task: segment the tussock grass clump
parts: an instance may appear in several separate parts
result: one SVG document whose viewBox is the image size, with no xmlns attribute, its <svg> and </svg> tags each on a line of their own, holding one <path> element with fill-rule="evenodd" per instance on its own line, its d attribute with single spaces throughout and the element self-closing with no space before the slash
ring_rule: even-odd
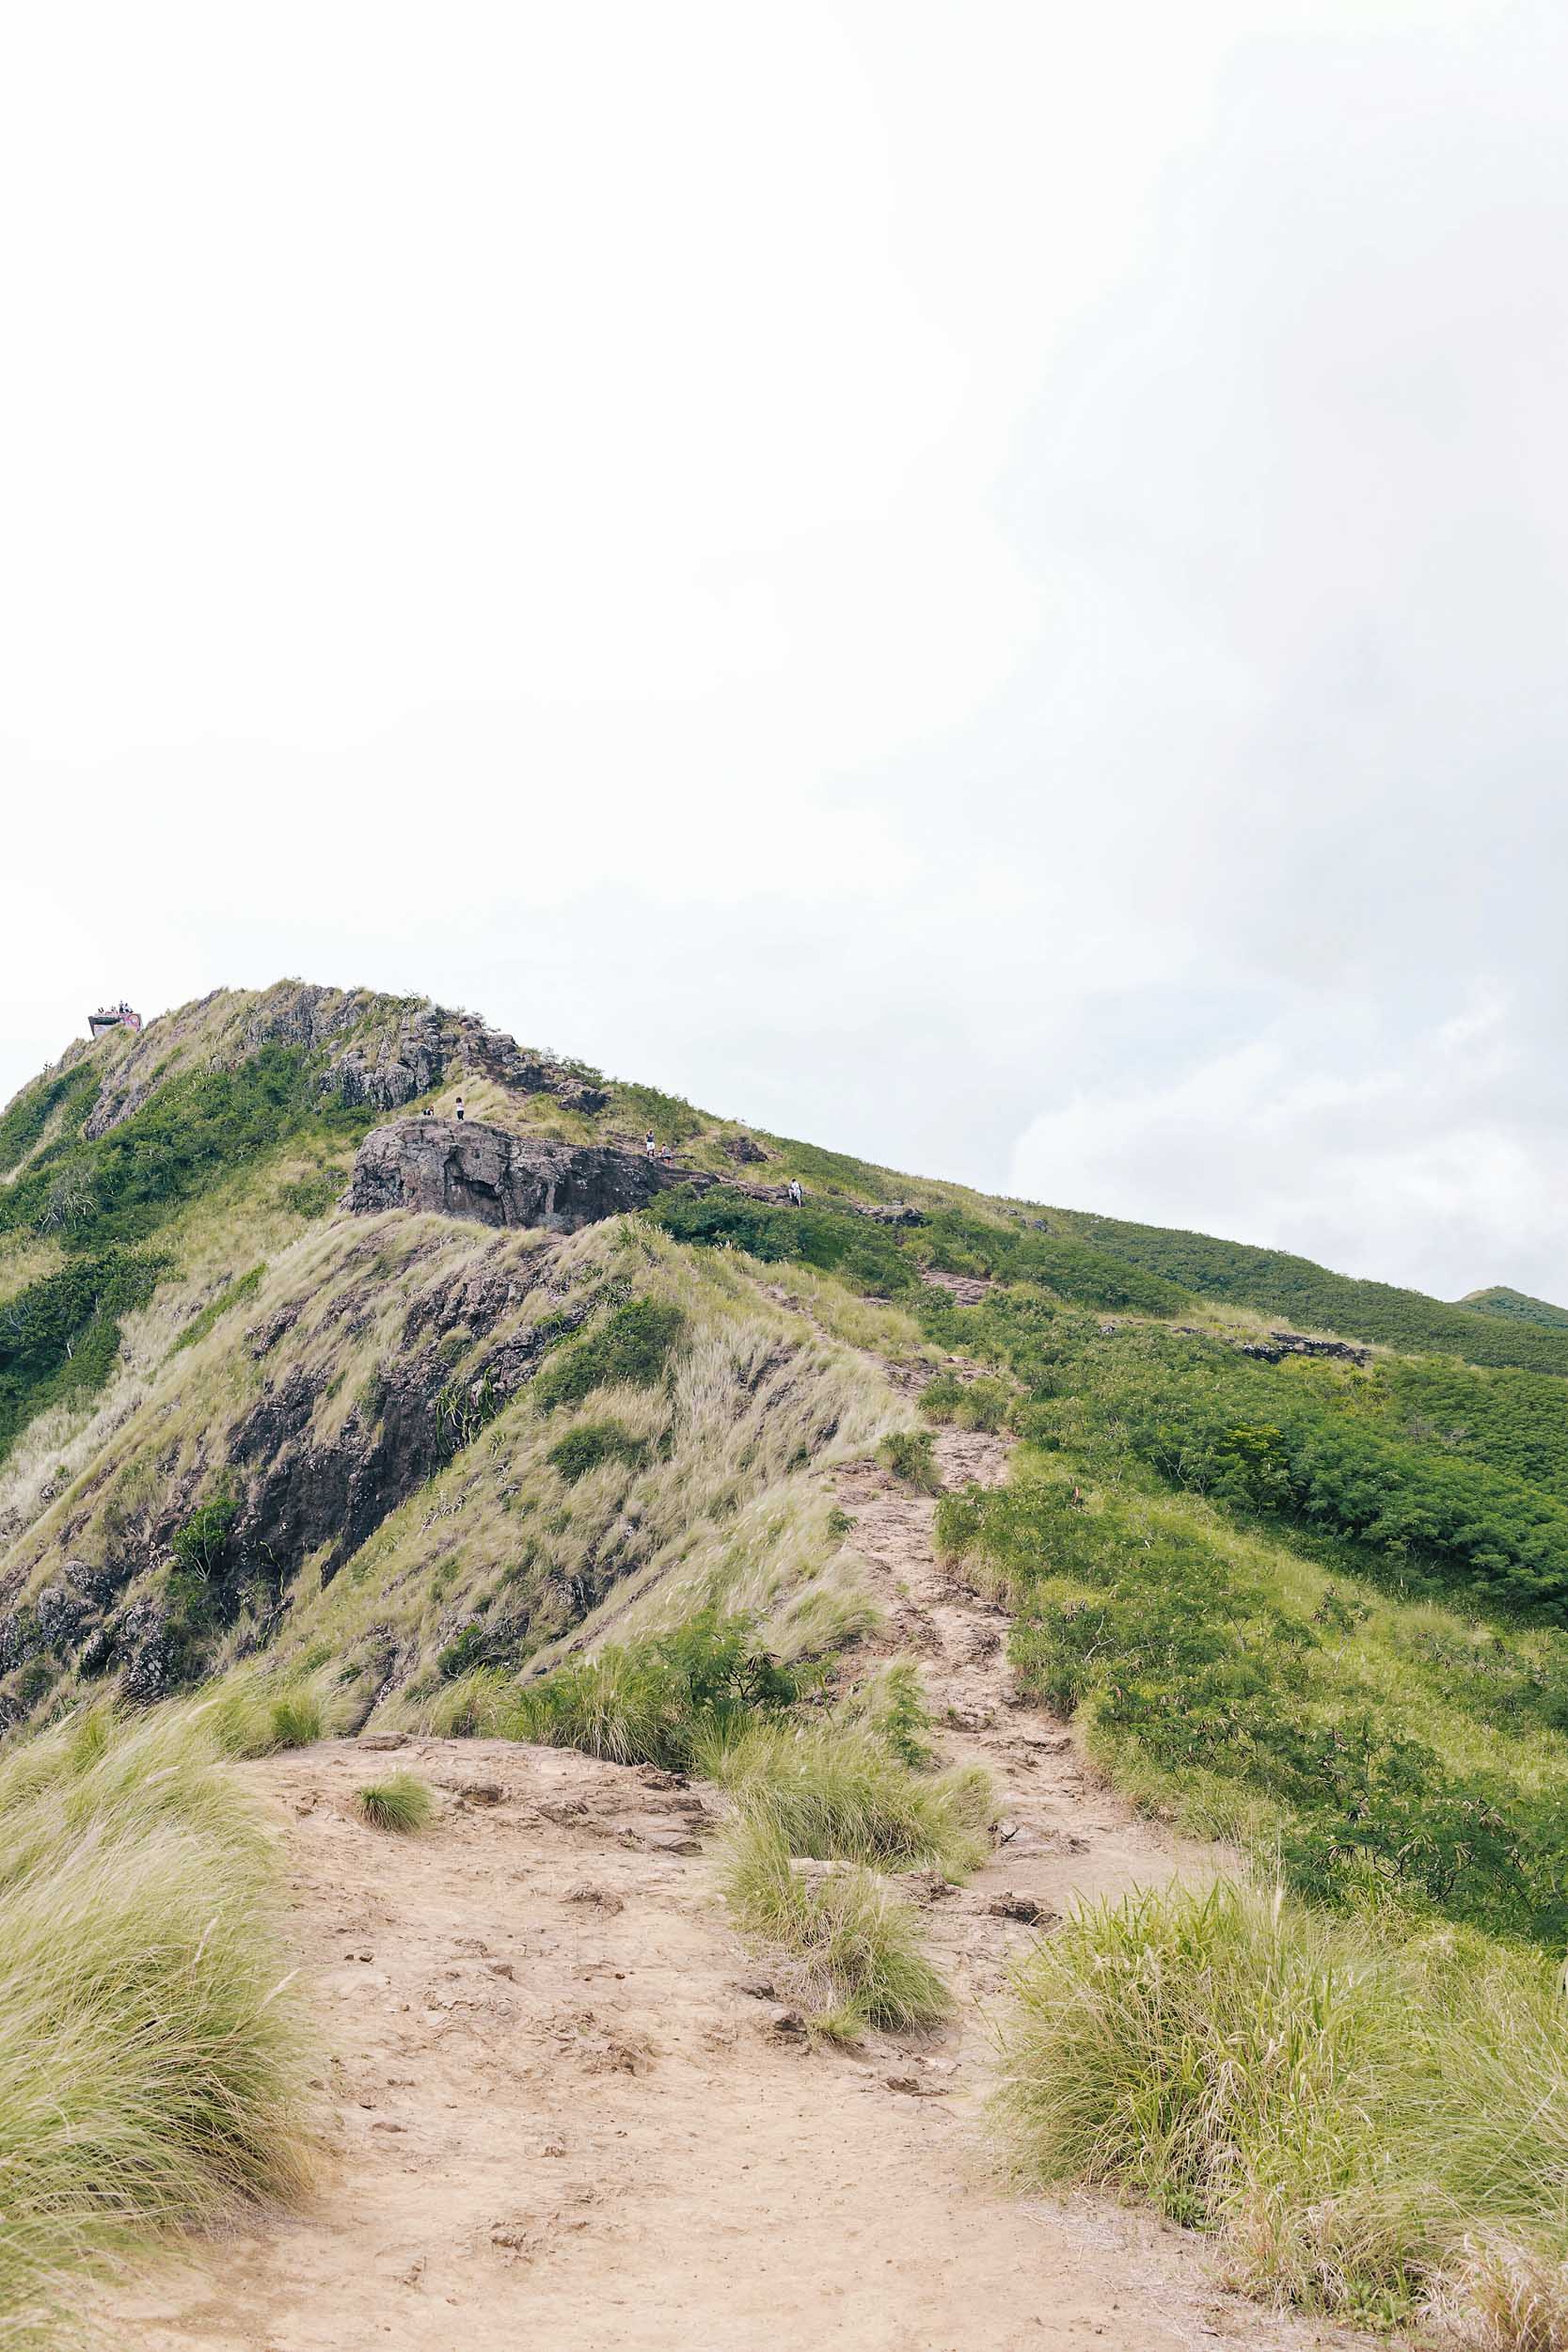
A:
<svg viewBox="0 0 1568 2352">
<path fill-rule="evenodd" d="M 608 1645 L 593 1657 L 570 1661 L 517 1692 L 504 1736 L 578 1750 L 619 1763 L 648 1763 L 678 1771 L 724 1747 L 751 1722 L 792 1705 L 800 1694 L 801 1678 L 759 1646 L 749 1617 L 724 1617 L 708 1609 L 666 1634 L 626 1645 Z"/>
<path fill-rule="evenodd" d="M 194 1709 L 169 1710 L 128 1725 L 100 1710 L 15 1750 L 0 1769 L 0 2343 L 18 2347 L 57 2343 L 91 2269 L 111 2254 L 143 2244 L 150 2230 L 212 2222 L 251 2195 L 290 2196 L 305 2186 L 310 2165 L 301 2128 L 306 2057 L 276 1926 L 276 1862 L 254 1809 L 218 1758 L 210 1728 Z"/>
<path fill-rule="evenodd" d="M 436 1810 L 432 1792 L 426 1784 L 409 1772 L 398 1772 L 384 1781 L 364 1786 L 356 1791 L 354 1803 L 360 1819 L 375 1830 L 400 1835 L 417 1834 L 428 1826 Z"/>
<path fill-rule="evenodd" d="M 947 1986 L 923 1950 L 916 1915 L 869 1870 L 851 1864 L 813 1878 L 792 1868 L 788 1844 L 777 1826 L 755 1815 L 741 1820 L 731 1833 L 723 1873 L 723 1889 L 742 1928 L 781 1949 L 791 1964 L 795 1991 L 818 2031 L 850 2041 L 867 2025 L 894 2030 L 917 2030 L 938 2024 L 952 2007 Z"/>
<path fill-rule="evenodd" d="M 1460 1931 L 1440 1931 L 1402 1944 L 1252 1888 L 1224 1883 L 1204 1894 L 1157 1893 L 1085 1910 L 1036 1950 L 1016 1974 L 997 2112 L 1020 2174 L 1038 2185 L 1071 2181 L 1137 2192 L 1176 2220 L 1221 2233 L 1240 2280 L 1258 2295 L 1373 2323 L 1401 2324 L 1426 2304 L 1455 2344 L 1525 2352 L 1568 2340 L 1562 2262 L 1568 2251 L 1568 2020 L 1549 1965 Z"/>
<path fill-rule="evenodd" d="M 745 1819 L 772 1828 L 794 1855 L 853 1862 L 882 1869 L 932 1867 L 957 1879 L 977 1867 L 990 1851 L 989 1828 L 995 1812 L 989 1776 L 974 1767 L 928 1777 L 910 1769 L 873 1730 L 836 1724 L 778 1724 L 758 1725 L 705 1760 L 711 1776 L 730 1793 Z"/>
<path fill-rule="evenodd" d="M 300 1684 L 269 1693 L 240 1682 L 206 1705 L 214 1735 L 223 1753 L 237 1758 L 251 1759 L 313 1744 L 329 1735 L 331 1709 L 318 1688 Z"/>
</svg>

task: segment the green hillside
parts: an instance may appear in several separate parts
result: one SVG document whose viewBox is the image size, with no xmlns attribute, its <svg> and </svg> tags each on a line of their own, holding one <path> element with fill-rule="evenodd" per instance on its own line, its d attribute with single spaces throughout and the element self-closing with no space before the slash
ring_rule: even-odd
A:
<svg viewBox="0 0 1568 2352">
<path fill-rule="evenodd" d="M 1568 1328 L 1568 1310 L 1505 1286 L 1498 1286 L 1467 1294 L 1458 1304 L 1472 1311 L 1556 1330 Z"/>
<path fill-rule="evenodd" d="M 1331 1331 L 1411 1352 L 1446 1354 L 1478 1364 L 1512 1364 L 1560 1375 L 1568 1374 L 1568 1326 L 1542 1328 L 1534 1318 L 1502 1317 L 1466 1304 L 1451 1305 L 1400 1287 L 1338 1275 L 1293 1254 L 1083 1213 L 1053 1212 L 1053 1220 L 1096 1246 L 1206 1297 L 1251 1307 L 1315 1329 Z"/>
</svg>

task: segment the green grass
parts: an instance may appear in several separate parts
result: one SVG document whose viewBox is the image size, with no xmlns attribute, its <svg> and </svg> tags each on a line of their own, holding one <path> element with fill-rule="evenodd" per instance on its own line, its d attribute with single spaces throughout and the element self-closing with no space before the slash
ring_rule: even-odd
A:
<svg viewBox="0 0 1568 2352">
<path fill-rule="evenodd" d="M 409 1836 L 426 1829 L 433 1818 L 436 1804 L 427 1784 L 406 1771 L 393 1773 L 384 1781 L 366 1785 L 356 1790 L 354 1803 L 360 1819 L 369 1826 L 382 1832 Z"/>
<path fill-rule="evenodd" d="M 304 2127 L 306 2047 L 278 1934 L 278 1887 L 273 1845 L 196 1711 L 170 1709 L 130 1724 L 95 1714 L 13 1750 L 0 1764 L 0 2343 L 40 2348 L 63 2340 L 87 2283 L 112 2256 L 146 2249 L 150 2233 L 217 2222 L 253 2196 L 292 2197 L 307 2185 L 312 2164 Z"/>
<path fill-rule="evenodd" d="M 1175 2220 L 1219 2233 L 1231 2271 L 1255 2293 L 1353 2320 L 1401 2325 L 1426 2309 L 1446 2313 L 1457 2343 L 1534 2352 L 1566 2340 L 1568 2294 L 1568 2026 L 1551 1966 L 1449 1931 L 1402 1944 L 1254 1890 L 1222 1883 L 1207 1894 L 1169 1893 L 1088 1908 L 1039 1944 L 1017 1972 L 1005 2033 L 998 2120 L 1021 2181 L 1036 2188 L 1073 2182 L 1143 2196 Z M 1484 2332 L 1523 2280 L 1547 2299 L 1539 2331 Z"/>
<path fill-rule="evenodd" d="M 209 1303 L 195 1315 L 177 1339 L 170 1353 L 176 1353 L 194 1345 L 203 1339 L 230 1310 L 255 1294 L 268 1270 L 264 1262 L 249 1268 L 246 1273 L 228 1282 Z"/>
<path fill-rule="evenodd" d="M 742 1816 L 727 1838 L 721 1883 L 736 1918 L 745 1931 L 777 1950 L 788 1973 L 785 1988 L 801 2005 L 814 2027 L 833 2039 L 853 2041 L 866 2025 L 897 2031 L 926 2029 L 942 2021 L 953 2006 L 946 1984 L 923 1949 L 918 1916 L 870 1870 L 852 1864 L 810 1879 L 792 1868 L 788 1841 L 777 1826 L 752 1812 Z"/>
<path fill-rule="evenodd" d="M 254 1758 L 314 1744 L 328 1736 L 330 1710 L 319 1689 L 304 1684 L 268 1692 L 241 1680 L 204 1703 L 215 1740 L 226 1755 L 241 1758 Z"/>
<path fill-rule="evenodd" d="M 646 1763 L 682 1771 L 736 1739 L 747 1724 L 794 1704 L 801 1679 L 759 1644 L 751 1619 L 702 1612 L 675 1630 L 633 1644 L 606 1645 L 590 1658 L 572 1661 L 499 1701 L 492 1687 L 486 1726 L 516 1739 L 574 1749 L 619 1763 Z M 486 1686 L 477 1685 L 455 1707 L 469 1712 Z"/>
<path fill-rule="evenodd" d="M 540 1410 L 546 1411 L 579 1403 L 599 1388 L 616 1385 L 653 1388 L 662 1379 L 687 1321 L 679 1307 L 646 1297 L 627 1300 L 614 1308 L 590 1334 L 558 1350 L 534 1380 L 531 1393 Z"/>
<path fill-rule="evenodd" d="M 942 1491 L 943 1483 L 941 1471 L 933 1456 L 933 1436 L 929 1430 L 902 1430 L 891 1433 L 883 1441 L 879 1451 L 880 1460 L 897 1479 L 922 1493 L 935 1496 Z"/>
<path fill-rule="evenodd" d="M 1325 1330 L 1413 1352 L 1452 1356 L 1475 1364 L 1515 1365 L 1560 1375 L 1568 1373 L 1568 1331 L 1446 1303 L 1397 1286 L 1342 1276 L 1290 1253 L 1234 1243 L 1212 1236 L 1080 1213 L 1053 1212 L 1053 1218 L 1096 1248 L 1202 1296 L 1244 1305 L 1313 1330 Z"/>
<path fill-rule="evenodd" d="M 994 1803 L 987 1775 L 972 1768 L 932 1776 L 912 1771 L 874 1730 L 832 1723 L 784 1723 L 757 1725 L 708 1759 L 710 1772 L 746 1818 L 780 1835 L 792 1855 L 863 1864 L 882 1870 L 932 1867 L 956 1879 L 965 1876 L 988 1855 Z"/>
<path fill-rule="evenodd" d="M 1131 1792 L 1279 1863 L 1301 1893 L 1350 1907 L 1400 1905 L 1560 1948 L 1568 1926 L 1568 1642 L 1555 1630 L 1502 1639 L 1443 1612 L 1407 1605 L 1306 1559 L 1279 1541 L 1235 1529 L 1213 1507 L 1189 1497 L 1093 1484 L 1069 1459 L 1034 1467 L 1025 1459 L 1008 1488 L 947 1497 L 938 1507 L 939 1542 L 975 1584 L 1017 1611 L 1010 1649 L 1022 1679 L 1058 1714 L 1083 1716 L 1094 1755 Z"/>
</svg>

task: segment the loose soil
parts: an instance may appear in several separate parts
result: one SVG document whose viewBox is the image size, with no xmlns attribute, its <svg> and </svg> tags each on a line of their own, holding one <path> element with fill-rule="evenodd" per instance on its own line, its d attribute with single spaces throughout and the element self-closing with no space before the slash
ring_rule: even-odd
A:
<svg viewBox="0 0 1568 2352">
<path fill-rule="evenodd" d="M 768 1971 L 728 1928 L 702 1847 L 719 1801 L 668 1775 L 499 1742 L 407 1740 L 388 1758 L 343 1741 L 242 1768 L 274 1805 L 288 1855 L 295 1942 L 322 2029 L 323 2182 L 314 2206 L 200 2245 L 117 2296 L 104 2339 L 131 2352 L 1042 2352 L 1094 2344 L 1115 2352 L 1175 2352 L 1227 2339 L 1268 2352 L 1354 2342 L 1338 2331 L 1275 2318 L 1223 2292 L 1196 2242 L 1106 2203 L 1018 2199 L 991 2176 L 981 2114 L 990 2052 L 985 2014 L 1014 1956 L 1075 1899 L 1211 1869 L 1213 1857 L 1165 1838 L 1100 1787 L 1060 1725 L 1011 1701 L 1003 1619 L 951 1585 L 931 1553 L 932 1503 L 865 1463 L 839 1472 L 836 1490 L 890 1623 L 883 1645 L 918 1657 L 948 1754 L 990 1766 L 1005 1796 L 1005 1842 L 967 1887 L 929 1902 L 930 1939 L 958 1994 L 958 2020 L 935 2040 L 878 2038 L 853 2053 L 809 2045 L 772 1996 Z M 377 1835 L 354 1816 L 352 1791 L 388 1762 L 420 1772 L 441 1794 L 436 1825 L 415 1839 Z M 936 1450 L 949 1484 L 1003 1475 L 1001 1440 L 947 1432 Z M 1003 1896 L 1039 1909 L 1039 1927 L 991 1911 Z"/>
</svg>

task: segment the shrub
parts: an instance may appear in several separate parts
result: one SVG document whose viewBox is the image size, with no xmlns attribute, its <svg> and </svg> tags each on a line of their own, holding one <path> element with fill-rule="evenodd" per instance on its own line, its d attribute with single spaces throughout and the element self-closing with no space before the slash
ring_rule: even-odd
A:
<svg viewBox="0 0 1568 2352">
<path fill-rule="evenodd" d="M 8 2344 L 55 2343 L 80 2296 L 85 2267 L 142 2244 L 150 2229 L 215 2222 L 247 2196 L 291 2196 L 305 2185 L 310 2159 L 301 2126 L 308 2060 L 280 1947 L 276 1852 L 253 1808 L 217 1760 L 208 1726 L 192 1711 L 168 1708 L 129 1725 L 100 1710 L 13 1750 L 0 1766 L 0 2166 L 6 2185 L 0 2244 L 0 2337 Z"/>
<path fill-rule="evenodd" d="M 533 1381 L 533 1395 L 543 1411 L 580 1402 L 598 1388 L 621 1384 L 644 1388 L 657 1385 L 684 1328 L 685 1316 L 675 1306 L 645 1298 L 630 1300 L 613 1309 L 597 1328 L 554 1355 Z"/>
<path fill-rule="evenodd" d="M 384 1781 L 362 1786 L 355 1794 L 355 1807 L 366 1824 L 380 1831 L 402 1835 L 415 1834 L 427 1827 L 434 1815 L 434 1797 L 426 1784 L 406 1771 L 394 1773 Z"/>
<path fill-rule="evenodd" d="M 883 1440 L 879 1450 L 880 1458 L 895 1477 L 924 1493 L 933 1495 L 942 1492 L 942 1476 L 933 1455 L 933 1434 L 928 1430 L 905 1430 L 892 1433 Z"/>
<path fill-rule="evenodd" d="M 800 1694 L 800 1678 L 757 1645 L 750 1618 L 721 1616 L 709 1609 L 670 1633 L 627 1645 L 608 1645 L 593 1656 L 556 1668 L 517 1692 L 508 1729 L 513 1737 L 574 1749 L 619 1762 L 643 1762 L 678 1770 L 731 1740 L 747 1723 L 788 1708 Z"/>
<path fill-rule="evenodd" d="M 1568 2045 L 1549 1968 L 1449 1934 L 1401 1947 L 1261 1892 L 1222 1883 L 1204 1895 L 1171 1891 L 1088 1908 L 1039 1945 L 1016 1973 L 997 2113 L 1020 2175 L 1037 2186 L 1072 2181 L 1140 2194 L 1176 2220 L 1223 2233 L 1233 2267 L 1254 2293 L 1356 2318 L 1398 2325 L 1424 2297 L 1496 2299 L 1496 2263 L 1478 2279 L 1473 2233 L 1494 2229 L 1535 2275 L 1568 2250 L 1561 2190 L 1568 2153 Z M 1516 2348 L 1552 2339 L 1521 2336 L 1503 2340 Z"/>
<path fill-rule="evenodd" d="M 732 1795 L 742 1816 L 775 1830 L 794 1855 L 862 1863 L 880 1869 L 934 1867 L 953 1878 L 964 1876 L 988 1856 L 994 1804 L 988 1775 L 974 1767 L 930 1778 L 911 1771 L 872 1730 L 838 1724 L 802 1725 L 778 1724 L 754 1726 L 730 1747 L 706 1758 L 712 1775 Z"/>
<path fill-rule="evenodd" d="M 951 1375 L 940 1375 L 927 1384 L 920 1399 L 921 1409 L 930 1420 L 969 1429 L 995 1433 L 1006 1426 L 1015 1401 L 1013 1390 L 1002 1379 L 985 1375 L 967 1381 Z"/>
<path fill-rule="evenodd" d="M 94 1255 L 72 1260 L 62 1270 L 25 1288 L 0 1307 L 0 1456 L 28 1420 L 50 1405 L 84 1401 L 105 1384 L 120 1351 L 120 1318 L 147 1302 L 167 1261 L 113 1248 Z"/>
<path fill-rule="evenodd" d="M 205 1581 L 220 1571 L 227 1559 L 230 1535 L 239 1506 L 232 1496 L 223 1492 L 198 1508 L 173 1534 L 170 1545 L 178 1568 Z"/>
<path fill-rule="evenodd" d="M 724 1891 L 743 1930 L 777 1947 L 794 1968 L 793 1991 L 819 2031 L 851 2040 L 867 2025 L 896 2031 L 919 2030 L 940 2022 L 951 2008 L 951 1997 L 941 1975 L 923 1952 L 917 1915 L 868 1870 L 850 1865 L 813 1878 L 792 1869 L 788 1847 L 777 1826 L 746 1816 L 729 1836 L 723 1876 Z"/>
<path fill-rule="evenodd" d="M 306 1221 L 313 1221 L 332 1207 L 343 1188 L 344 1180 L 341 1171 L 327 1169 L 282 1185 L 277 1196 L 280 1205 Z"/>
<path fill-rule="evenodd" d="M 634 1435 L 618 1421 L 608 1419 L 578 1425 L 549 1448 L 546 1458 L 566 1483 L 575 1485 L 607 1461 L 618 1462 L 631 1469 L 645 1463 L 651 1448 L 648 1439 Z"/>
</svg>

